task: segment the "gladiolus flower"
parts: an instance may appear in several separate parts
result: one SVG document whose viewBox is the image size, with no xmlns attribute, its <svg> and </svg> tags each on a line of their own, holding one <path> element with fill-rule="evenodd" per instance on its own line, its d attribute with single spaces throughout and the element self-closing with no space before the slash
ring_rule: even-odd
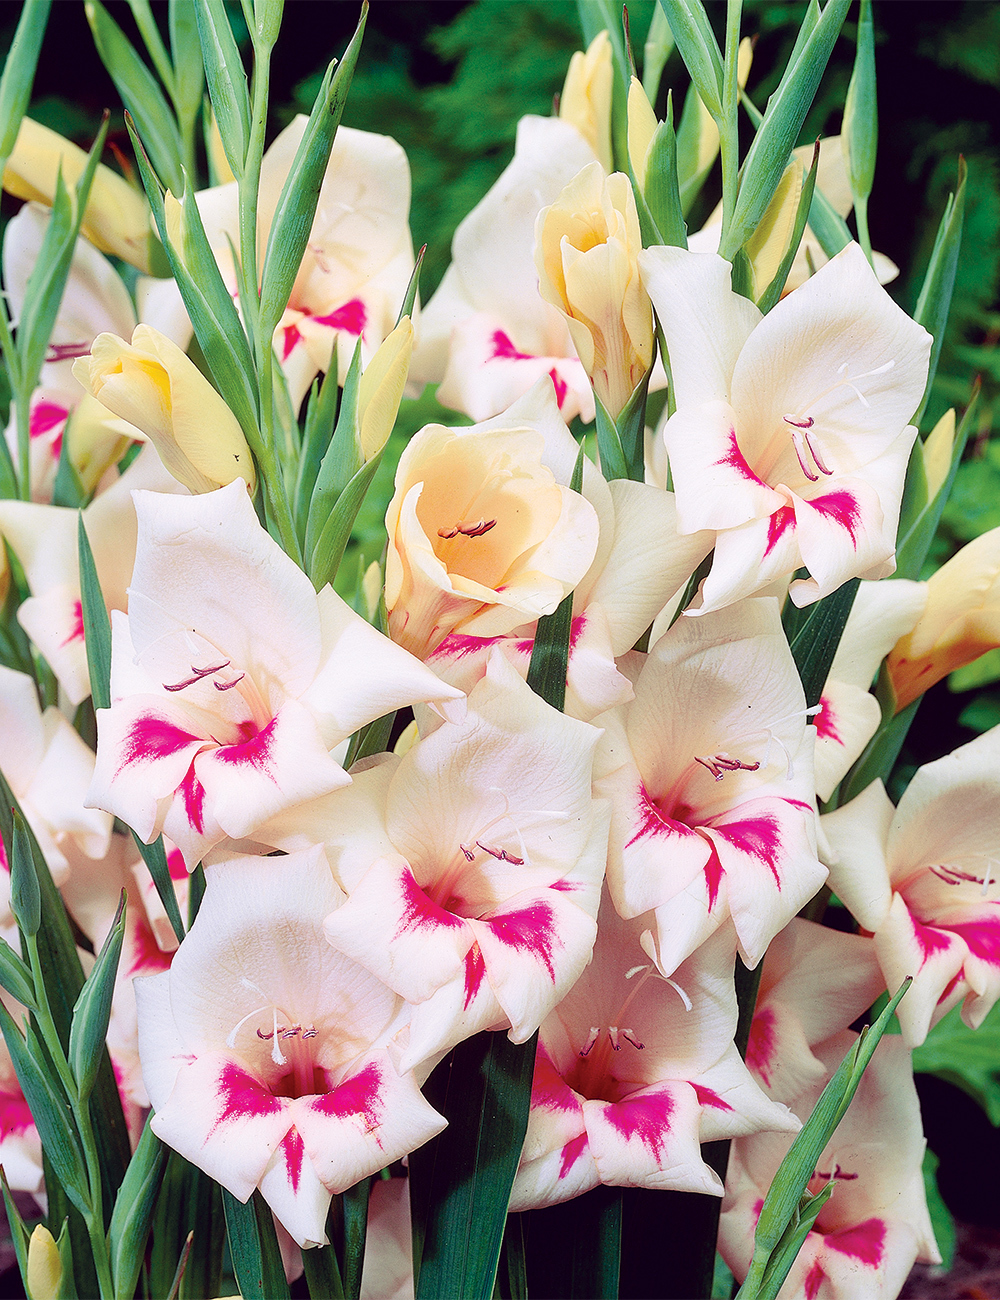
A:
<svg viewBox="0 0 1000 1300">
<path fill-rule="evenodd" d="M 239 858 L 213 865 L 198 917 L 166 973 L 136 981 L 142 1070 L 155 1112 L 151 1125 L 156 1135 L 245 1202 L 257 1188 L 300 1247 L 326 1244 L 325 1224 L 331 1196 L 406 1155 L 440 1131 L 446 1123 L 422 1097 L 413 1074 L 398 1070 L 395 1036 L 405 1023 L 401 1001 L 373 976 L 329 946 L 323 937 L 322 919 L 341 898 L 319 849 L 281 859 Z"/>
<path fill-rule="evenodd" d="M 941 759 L 919 768 L 895 809 L 878 780 L 849 803 L 822 818 L 831 851 L 831 886 L 864 928 L 874 934 L 876 950 L 887 986 L 895 990 L 907 975 L 915 979 L 896 1013 L 909 1046 L 921 1044 L 931 1025 L 961 1000 L 963 1017 L 970 1028 L 978 1027 L 1000 996 L 1000 728 L 995 728 Z"/>
<path fill-rule="evenodd" d="M 392 329 L 414 265 L 409 225 L 410 171 L 402 146 L 389 137 L 341 126 L 338 130 L 321 188 L 309 241 L 285 311 L 275 330 L 274 345 L 288 383 L 293 406 L 296 410 L 317 372 L 328 369 L 334 344 L 338 344 L 338 366 L 342 383 L 356 342 L 361 339 L 363 360 L 368 362 Z M 299 114 L 276 138 L 263 158 L 257 219 L 258 255 L 261 265 L 280 195 L 308 121 Z M 237 184 L 233 182 L 200 192 L 196 197 L 207 235 L 231 292 L 238 289 L 227 236 L 239 247 Z"/>
<path fill-rule="evenodd" d="M 909 1053 L 898 1037 L 885 1036 L 879 1044 L 847 1112 L 818 1161 L 807 1189 L 814 1196 L 833 1180 L 836 1189 L 805 1238 L 779 1295 L 784 1300 L 856 1300 L 897 1296 L 915 1260 L 940 1262 L 926 1203 L 922 1167 L 925 1145 Z M 791 1142 L 785 1134 L 756 1134 L 733 1141 L 719 1232 L 719 1250 L 738 1278 L 746 1276 L 753 1250 L 754 1234 L 764 1197 Z M 825 1068 L 820 1079 L 796 1098 L 786 1098 L 797 1115 L 807 1118 L 827 1081 L 857 1038 L 852 1032 L 837 1033 L 814 1050 Z"/>
<path fill-rule="evenodd" d="M 576 980 L 590 957 L 607 845 L 606 807 L 590 795 L 596 729 L 558 713 L 531 691 L 500 654 L 493 655 L 486 674 L 470 693 L 465 720 L 445 724 L 400 756 L 386 755 L 354 772 L 352 786 L 274 819 L 255 833 L 258 840 L 291 850 L 322 841 L 348 900 L 325 920 L 328 940 L 413 1005 L 408 1048 L 401 1063 L 409 1069 L 483 1029 L 510 1029 L 511 1040 L 524 1043 Z"/>
<path fill-rule="evenodd" d="M 630 918 L 653 911 L 653 928 L 643 945 L 667 977 L 731 915 L 745 963 L 755 967 L 771 939 L 821 886 L 826 874 L 816 857 L 811 751 L 813 740 L 801 687 L 773 599 L 757 599 L 699 620 L 680 619 L 646 656 L 635 655 L 629 670 L 635 681 L 635 699 L 622 709 L 609 711 L 596 721 L 606 729 L 599 750 L 597 793 L 612 799 L 613 815 L 608 866 L 608 887 L 620 915 Z"/>
<path fill-rule="evenodd" d="M 95 340 L 89 357 L 81 358 L 74 364 L 74 375 L 105 406 L 140 429 L 150 438 L 169 472 L 194 493 L 210 492 L 241 477 L 252 494 L 256 481 L 252 458 L 240 425 L 217 391 L 178 346 L 154 328 L 139 324 L 133 333 L 131 345 L 111 334 L 101 334 Z"/>
<path fill-rule="evenodd" d="M 855 575 L 875 580 L 893 573 L 896 527 L 907 461 L 917 430 L 907 424 L 925 388 L 931 336 L 895 305 L 877 282 L 859 246 L 851 244 L 764 318 L 752 303 L 731 291 L 729 264 L 717 256 L 664 247 L 646 250 L 639 258 L 667 343 L 678 408 L 664 428 L 681 531 L 717 530 L 713 567 L 703 585 L 701 611 L 722 608 L 805 565 L 811 577 L 792 582 L 789 595 L 798 606 L 813 603 Z"/>
<path fill-rule="evenodd" d="M 418 701 L 461 702 L 462 696 L 360 618 L 328 587 L 317 594 L 306 576 L 261 527 L 241 479 L 214 493 L 186 498 L 136 493 L 139 534 L 127 618 L 116 612 L 112 620 L 111 709 L 98 711 L 98 758 L 90 800 L 122 817 L 148 843 L 162 831 L 181 849 L 191 870 L 211 847 L 226 838 L 243 839 L 271 815 L 346 784 L 350 779 L 329 752 L 359 727 L 389 711 Z"/>
<path fill-rule="evenodd" d="M 551 430 L 566 431 L 553 406 L 550 387 L 543 381 L 502 417 L 456 430 L 429 424 L 411 439 L 400 459 L 386 521 L 389 540 L 386 565 L 385 598 L 391 636 L 398 643 L 423 658 L 454 630 L 480 636 L 502 635 L 528 620 L 553 611 L 589 568 L 598 546 L 599 525 L 593 505 L 558 481 L 552 469 Z"/>
<path fill-rule="evenodd" d="M 1000 644 L 1000 528 L 994 528 L 969 543 L 932 575 L 926 585 L 927 598 L 926 609 L 916 626 L 894 646 L 888 660 L 888 667 L 896 699 L 897 711 L 904 708 L 950 672 L 971 662 Z"/>
<path fill-rule="evenodd" d="M 598 162 L 583 169 L 551 206 L 541 211 L 537 220 L 535 257 L 542 297 L 563 312 L 581 362 L 593 382 L 596 395 L 613 418 L 619 414 L 652 365 L 653 339 L 652 310 L 638 274 L 637 257 L 642 247 L 634 196 L 627 176 L 619 172 L 608 177 Z"/>
<path fill-rule="evenodd" d="M 512 1194 L 511 1210 L 524 1210 L 558 1203 L 603 1184 L 723 1195 L 722 1183 L 702 1158 L 698 1143 L 768 1129 L 794 1133 L 799 1125 L 786 1109 L 767 1100 L 753 1081 L 733 1042 L 737 1013 L 732 974 L 735 940 L 722 929 L 666 981 L 658 975 L 639 943 L 644 921 L 621 921 L 607 899 L 601 909 L 593 961 L 541 1027 L 525 1146 Z"/>
<path fill-rule="evenodd" d="M 144 271 L 149 271 L 150 212 L 144 197 L 120 176 L 102 164 L 97 165 L 80 232 L 101 251 L 117 256 Z M 64 183 L 70 187 L 78 182 L 87 164 L 87 156 L 84 151 L 52 130 L 28 118 L 23 118 L 14 149 L 3 172 L 3 188 L 18 198 L 32 200 L 51 206 L 55 195 L 57 174 L 61 170 Z"/>
<path fill-rule="evenodd" d="M 536 219 L 543 206 L 556 200 L 566 184 L 595 157 L 576 127 L 558 118 L 526 116 L 518 123 L 514 158 L 487 194 L 458 226 L 452 244 L 452 263 L 421 316 L 418 346 L 413 359 L 412 378 L 441 385 L 436 397 L 444 405 L 464 412 L 476 421 L 500 415 L 545 375 L 551 377 L 561 413 L 567 422 L 578 414 L 586 423 L 594 419 L 594 399 L 589 380 L 577 356 L 563 315 L 540 296 L 532 249 Z"/>
</svg>

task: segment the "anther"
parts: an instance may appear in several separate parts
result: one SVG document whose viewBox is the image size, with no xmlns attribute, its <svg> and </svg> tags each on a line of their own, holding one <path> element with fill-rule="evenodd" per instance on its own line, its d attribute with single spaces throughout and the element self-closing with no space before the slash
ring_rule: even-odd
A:
<svg viewBox="0 0 1000 1300">
<path fill-rule="evenodd" d="M 616 1026 L 609 1026 L 608 1033 L 612 1048 L 616 1052 L 621 1051 L 621 1045 L 619 1041 L 619 1028 Z"/>
<path fill-rule="evenodd" d="M 599 1037 L 600 1031 L 599 1027 L 591 1027 L 589 1035 L 586 1044 L 579 1052 L 579 1056 L 584 1058 L 587 1057 L 595 1045 Z"/>
<path fill-rule="evenodd" d="M 695 756 L 695 761 L 708 770 L 716 781 L 722 781 L 726 772 L 742 770 L 752 772 L 757 771 L 760 767 L 760 761 L 748 764 L 734 758 L 723 752 L 710 756 Z"/>
<path fill-rule="evenodd" d="M 468 523 L 460 521 L 450 528 L 438 528 L 437 533 L 440 538 L 448 540 L 460 535 L 472 538 L 484 535 L 497 525 L 498 520 L 494 519 L 490 520 L 481 519 L 473 523 Z"/>
<path fill-rule="evenodd" d="M 644 1050 L 644 1043 L 639 1040 L 635 1035 L 633 1030 L 629 1029 L 621 1029 L 621 1034 L 632 1046 L 639 1050 Z"/>
<path fill-rule="evenodd" d="M 220 664 L 201 669 L 191 666 L 192 677 L 175 684 L 163 684 L 165 690 L 172 692 L 177 692 L 223 670 L 232 663 L 228 659 Z"/>
<path fill-rule="evenodd" d="M 245 672 L 241 672 L 238 677 L 228 683 L 213 682 L 215 689 L 220 692 L 232 689 L 238 685 L 246 676 Z"/>
</svg>

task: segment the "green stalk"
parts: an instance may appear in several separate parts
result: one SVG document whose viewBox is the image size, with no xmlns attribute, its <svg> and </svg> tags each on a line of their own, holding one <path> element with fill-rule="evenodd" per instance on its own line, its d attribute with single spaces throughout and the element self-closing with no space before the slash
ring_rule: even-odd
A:
<svg viewBox="0 0 1000 1300">
<path fill-rule="evenodd" d="M 868 196 L 857 195 L 854 200 L 854 211 L 857 227 L 858 241 L 870 265 L 874 266 L 872 248 L 868 224 Z"/>
<path fill-rule="evenodd" d="M 720 149 L 723 189 L 723 242 L 734 215 L 739 183 L 739 150 L 738 117 L 739 91 L 737 77 L 738 55 L 742 0 L 728 0 L 726 30 L 722 117 L 718 124 L 720 136 Z"/>
<path fill-rule="evenodd" d="M 245 167 L 239 181 L 240 255 L 248 301 L 241 305 L 254 342 L 258 371 L 261 367 L 262 341 L 260 337 L 260 281 L 257 260 L 257 213 L 261 167 L 267 118 L 270 48 L 260 48 L 255 44 L 252 86 L 252 112 L 250 136 Z M 266 421 L 270 429 L 270 421 L 262 410 L 262 422 Z"/>
</svg>

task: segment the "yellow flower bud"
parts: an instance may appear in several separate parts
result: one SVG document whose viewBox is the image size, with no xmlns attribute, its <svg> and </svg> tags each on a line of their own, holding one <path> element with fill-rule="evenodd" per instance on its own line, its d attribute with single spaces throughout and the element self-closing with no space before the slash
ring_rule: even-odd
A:
<svg viewBox="0 0 1000 1300">
<path fill-rule="evenodd" d="M 952 407 L 940 419 L 921 447 L 929 500 L 934 500 L 950 473 L 956 430 L 956 420 L 955 411 Z"/>
<path fill-rule="evenodd" d="M 641 238 L 634 196 L 627 176 L 618 172 L 607 178 L 598 162 L 585 167 L 562 192 L 558 201 L 540 212 L 536 225 L 535 257 L 541 296 L 564 313 L 580 360 L 591 379 L 595 393 L 612 417 L 617 417 L 652 364 L 653 332 L 651 304 L 640 280 L 637 264 Z"/>
<path fill-rule="evenodd" d="M 585 54 L 578 51 L 572 56 L 560 100 L 559 117 L 576 127 L 593 149 L 606 173 L 612 170 L 611 133 L 611 112 L 613 75 L 611 42 L 606 30 L 599 33 L 590 44 Z"/>
<path fill-rule="evenodd" d="M 88 393 L 84 395 L 80 402 L 70 415 L 65 436 L 70 461 L 87 493 L 93 492 L 106 471 L 120 460 L 131 442 L 144 437 L 139 429 L 117 416 Z"/>
<path fill-rule="evenodd" d="M 141 430 L 153 442 L 165 467 L 176 479 L 195 493 L 208 492 L 243 477 L 252 492 L 256 483 L 252 458 L 240 425 L 217 391 L 183 352 L 161 333 L 144 324 L 134 330 L 131 344 L 109 333 L 96 337 L 90 355 L 77 360 L 72 370 L 83 386 L 107 408 Z"/>
<path fill-rule="evenodd" d="M 751 265 L 753 281 L 752 291 L 754 299 L 759 299 L 773 279 L 792 239 L 803 183 L 803 168 L 801 163 L 793 159 L 786 168 L 757 228 L 747 244 L 746 249 Z"/>
<path fill-rule="evenodd" d="M 359 387 L 359 402 L 360 440 L 366 462 L 371 461 L 384 447 L 395 422 L 407 377 L 413 349 L 414 331 L 411 319 L 407 315 L 384 340 L 363 372 Z"/>
<path fill-rule="evenodd" d="M 117 174 L 100 163 L 94 177 L 80 232 L 101 251 L 120 257 L 145 272 L 149 271 L 150 212 L 144 197 Z M 68 186 L 76 186 L 86 166 L 88 156 L 82 149 L 48 128 L 28 118 L 23 118 L 14 149 L 3 172 L 3 188 L 17 197 L 51 205 L 55 194 L 57 175 L 61 166 L 63 181 Z"/>
<path fill-rule="evenodd" d="M 1000 646 L 1000 528 L 995 528 L 968 543 L 927 581 L 928 599 L 925 612 L 910 634 L 899 641 L 890 654 L 887 663 L 899 711 L 952 671 L 974 661 L 990 650 Z"/>
<path fill-rule="evenodd" d="M 225 151 L 216 117 L 210 106 L 206 106 L 206 111 L 208 115 L 208 125 L 205 138 L 208 156 L 214 172 L 214 185 L 219 186 L 227 184 L 236 179 L 232 171 Z"/>
<path fill-rule="evenodd" d="M 636 77 L 632 75 L 627 104 L 627 141 L 630 164 L 637 183 L 644 193 L 646 186 L 646 164 L 649 147 L 659 124 L 641 83 Z"/>
<path fill-rule="evenodd" d="M 47 1228 L 39 1223 L 34 1229 L 29 1240 L 27 1267 L 27 1291 L 33 1300 L 58 1300 L 62 1281 L 62 1265 L 54 1238 Z"/>
</svg>

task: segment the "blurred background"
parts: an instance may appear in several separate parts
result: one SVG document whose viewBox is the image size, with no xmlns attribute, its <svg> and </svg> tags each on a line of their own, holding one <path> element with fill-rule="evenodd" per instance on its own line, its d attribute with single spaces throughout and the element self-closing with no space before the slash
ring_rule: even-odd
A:
<svg viewBox="0 0 1000 1300">
<path fill-rule="evenodd" d="M 963 154 L 969 167 L 964 234 L 951 320 L 924 433 L 949 405 L 964 410 L 976 375 L 983 381 L 976 424 L 930 565 L 933 569 L 965 542 L 1000 524 L 1000 299 L 1000 5 L 989 0 L 874 0 L 880 129 L 877 177 L 869 209 L 872 244 L 902 268 L 888 292 L 912 312 L 940 218 Z M 392 135 L 407 149 L 414 179 L 411 224 L 415 247 L 427 243 L 421 294 L 425 301 L 446 269 L 453 229 L 492 184 L 512 156 L 517 119 L 526 114 L 549 114 L 572 53 L 582 42 L 577 4 L 572 0 L 373 0 L 363 50 L 343 120 L 348 125 Z M 970 1046 L 967 1036 L 956 1049 L 977 1057 L 918 1077 L 930 1145 L 940 1158 L 939 1189 L 959 1224 L 957 1269 L 947 1278 L 913 1277 L 904 1295 L 986 1299 L 1000 1296 L 1000 1187 L 982 1171 L 1000 1162 L 1000 1134 L 973 1099 L 993 1098 L 994 1118 L 1000 1118 L 1000 1020 L 995 1015 Z M 88 148 L 105 107 L 119 104 L 116 92 L 95 51 L 82 4 L 63 0 L 52 11 L 29 115 Z M 358 18 L 355 0 L 287 0 L 271 85 L 272 136 L 297 112 L 308 112 L 328 60 L 342 52 Z M 896 795 L 917 767 L 1000 722 L 1000 651 L 994 651 L 928 692 L 896 773 Z M 807 5 L 796 0 L 744 0 L 743 32 L 757 38 L 747 90 L 760 108 L 776 85 Z M 854 56 L 855 26 L 847 22 L 799 142 L 837 133 Z M 403 406 L 397 443 L 430 418 L 465 421 L 440 409 L 430 393 Z M 679 110 L 688 78 L 675 51 L 664 69 L 659 112 L 671 87 Z M 640 57 L 654 0 L 630 0 L 633 45 Z M 125 174 L 130 174 L 130 148 L 119 108 L 113 112 L 109 140 Z M 360 536 L 365 559 L 377 558 L 382 542 L 381 519 L 361 517 Z M 718 175 L 711 177 L 689 222 L 697 230 L 722 192 Z M 0 5 L 0 55 L 8 47 L 20 7 L 12 0 Z M 141 49 L 127 2 L 108 0 L 107 9 Z M 226 1 L 238 38 L 247 39 L 239 0 Z M 720 0 L 706 2 L 721 33 L 725 6 Z M 166 0 L 153 0 L 153 11 L 166 27 Z M 4 195 L 0 221 L 20 206 Z M 380 472 L 390 480 L 395 458 L 388 454 Z"/>
</svg>

